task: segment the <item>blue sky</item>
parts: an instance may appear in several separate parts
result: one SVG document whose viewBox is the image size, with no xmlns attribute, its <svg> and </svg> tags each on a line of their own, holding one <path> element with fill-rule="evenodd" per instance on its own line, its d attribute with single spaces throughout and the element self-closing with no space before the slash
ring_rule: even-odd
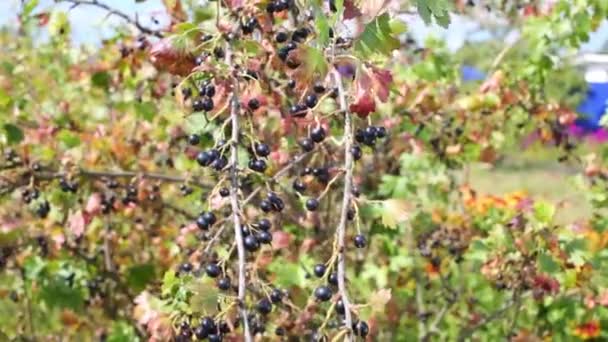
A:
<svg viewBox="0 0 608 342">
<path fill-rule="evenodd" d="M 69 16 L 73 27 L 72 36 L 75 41 L 85 43 L 98 43 L 102 38 L 110 35 L 113 25 L 121 24 L 121 19 L 114 16 L 108 18 L 103 10 L 89 6 L 80 6 L 71 10 Z M 454 50 L 461 46 L 467 39 L 475 41 L 488 38 L 488 34 L 480 33 L 472 34 L 476 24 L 456 17 L 453 21 L 448 30 L 435 26 L 429 27 L 418 20 L 408 23 L 410 30 L 416 39 L 421 40 L 430 33 L 445 39 L 449 48 Z M 101 0 L 105 3 L 132 16 L 138 14 L 141 22 L 149 26 L 155 25 L 149 19 L 156 13 L 162 13 L 164 8 L 161 0 L 149 0 L 138 3 L 133 0 Z M 16 21 L 16 14 L 21 0 L 0 0 L 0 26 L 9 25 L 14 25 Z M 592 35 L 590 41 L 582 47 L 582 51 L 598 51 L 608 38 L 608 23 L 604 23 L 596 33 Z M 58 6 L 65 9 L 69 8 L 68 4 L 55 5 L 53 0 L 40 0 L 39 8 L 43 9 Z"/>
</svg>

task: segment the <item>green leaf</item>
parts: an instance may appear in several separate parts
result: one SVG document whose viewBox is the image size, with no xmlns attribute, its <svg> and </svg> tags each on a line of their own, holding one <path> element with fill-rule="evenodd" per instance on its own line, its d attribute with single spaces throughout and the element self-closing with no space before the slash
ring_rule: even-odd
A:
<svg viewBox="0 0 608 342">
<path fill-rule="evenodd" d="M 319 47 L 324 47 L 328 43 L 329 39 L 329 34 L 330 26 L 327 18 L 319 6 L 315 6 L 315 24 L 318 33 L 317 38 L 318 43 Z"/>
<path fill-rule="evenodd" d="M 395 35 L 399 35 L 406 32 L 407 30 L 407 24 L 403 21 L 399 19 L 394 18 L 389 21 L 389 25 L 392 33 Z"/>
<path fill-rule="evenodd" d="M 416 0 L 416 3 L 419 15 L 420 15 L 426 24 L 430 24 L 432 22 L 432 18 L 435 18 L 435 20 L 439 25 L 443 27 L 447 27 L 450 22 L 449 9 L 449 5 L 448 0 Z"/>
<path fill-rule="evenodd" d="M 20 142 L 24 139 L 24 135 L 21 129 L 15 125 L 8 123 L 3 125 L 3 128 L 5 133 L 6 139 L 8 144 L 16 144 Z"/>
<path fill-rule="evenodd" d="M 61 11 L 53 11 L 49 20 L 48 26 L 51 36 L 59 36 L 68 34 L 70 29 L 68 17 L 66 13 Z"/>
<path fill-rule="evenodd" d="M 176 274 L 176 272 L 172 270 L 169 270 L 164 274 L 161 289 L 163 297 L 164 296 L 170 295 L 174 290 L 175 286 L 179 284 L 179 279 Z"/>
<path fill-rule="evenodd" d="M 48 305 L 53 308 L 68 308 L 79 312 L 83 307 L 84 303 L 84 298 L 82 293 L 73 287 L 68 286 L 67 282 L 63 279 L 52 278 L 48 283 L 43 286 L 40 295 L 42 300 Z"/>
<path fill-rule="evenodd" d="M 541 253 L 538 257 L 538 263 L 542 272 L 547 272 L 545 273 L 553 274 L 559 271 L 560 267 L 558 263 L 554 260 L 552 256 L 545 253 Z"/>
<path fill-rule="evenodd" d="M 552 204 L 544 202 L 536 202 L 534 205 L 534 217 L 540 222 L 546 224 L 550 223 L 555 215 L 556 209 Z"/>
<path fill-rule="evenodd" d="M 104 71 L 94 73 L 91 77 L 91 81 L 94 86 L 104 89 L 106 89 L 109 87 L 111 80 L 110 74 L 109 73 Z"/>
<path fill-rule="evenodd" d="M 390 20 L 389 15 L 385 13 L 367 24 L 362 34 L 357 40 L 355 44 L 355 49 L 364 56 L 370 56 L 379 53 L 385 55 L 389 55 L 394 50 L 399 48 L 400 44 L 398 40 L 393 36 L 393 32 L 389 24 Z"/>
<path fill-rule="evenodd" d="M 156 113 L 156 109 L 155 105 L 151 102 L 135 102 L 135 107 L 137 115 L 147 121 L 152 121 Z"/>
<path fill-rule="evenodd" d="M 127 270 L 127 282 L 131 288 L 138 292 L 142 291 L 148 283 L 152 282 L 156 277 L 155 272 L 155 268 L 153 264 L 143 264 L 139 265 L 135 265 L 131 267 Z"/>
<path fill-rule="evenodd" d="M 77 146 L 81 143 L 79 136 L 74 133 L 69 131 L 65 129 L 60 131 L 57 135 L 57 137 L 61 143 L 62 142 L 67 148 L 73 148 Z"/>
<path fill-rule="evenodd" d="M 5 90 L 0 88 L 0 108 L 4 108 L 5 107 L 10 103 L 11 99 L 9 95 L 9 94 L 6 93 Z"/>
<path fill-rule="evenodd" d="M 39 0 L 29 0 L 31 1 L 26 1 L 23 7 L 22 15 L 26 17 L 30 15 L 35 8 L 39 4 Z"/>
<path fill-rule="evenodd" d="M 408 202 L 402 199 L 388 199 L 380 202 L 380 206 L 377 211 L 381 219 L 383 225 L 389 228 L 395 229 L 398 225 L 407 221 L 409 217 L 410 213 L 410 206 Z"/>
<path fill-rule="evenodd" d="M 195 282 L 191 283 L 189 287 L 193 294 L 190 300 L 190 307 L 199 312 L 207 313 L 210 312 L 214 312 L 216 309 L 219 296 L 219 291 L 216 285 L 211 281 L 207 278 L 203 278 L 203 280 L 195 280 Z"/>
<path fill-rule="evenodd" d="M 313 47 L 301 45 L 299 51 L 303 65 L 303 69 L 305 74 L 304 77 L 307 79 L 321 78 L 320 79 L 324 78 L 328 71 L 328 67 L 326 59 L 324 54 L 319 50 Z"/>
<path fill-rule="evenodd" d="M 136 332 L 135 328 L 126 322 L 124 321 L 116 321 L 113 322 L 106 340 L 108 342 L 137 342 L 141 341 Z"/>
</svg>

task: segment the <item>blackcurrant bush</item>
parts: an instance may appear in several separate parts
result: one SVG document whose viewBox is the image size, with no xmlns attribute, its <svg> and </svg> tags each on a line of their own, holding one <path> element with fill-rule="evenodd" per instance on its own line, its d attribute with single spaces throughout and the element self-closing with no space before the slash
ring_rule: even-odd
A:
<svg viewBox="0 0 608 342">
<path fill-rule="evenodd" d="M 320 286 L 315 289 L 314 294 L 317 300 L 322 301 L 327 301 L 331 299 L 332 295 L 332 291 L 329 287 L 325 286 Z"/>
</svg>

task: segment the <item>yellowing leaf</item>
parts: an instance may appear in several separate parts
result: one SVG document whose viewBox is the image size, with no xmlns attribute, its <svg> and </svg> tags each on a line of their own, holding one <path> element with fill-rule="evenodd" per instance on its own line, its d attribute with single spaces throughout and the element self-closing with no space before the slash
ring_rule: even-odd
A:
<svg viewBox="0 0 608 342">
<path fill-rule="evenodd" d="M 369 302 L 369 304 L 373 312 L 384 312 L 385 306 L 390 300 L 392 296 L 392 291 L 389 287 L 388 289 L 382 289 L 378 290 L 371 295 Z"/>
<path fill-rule="evenodd" d="M 404 223 L 409 217 L 409 212 L 411 208 L 408 202 L 404 200 L 400 199 L 389 199 L 384 201 L 383 200 L 382 214 L 381 216 L 382 224 L 389 228 L 396 228 L 398 224 Z"/>
</svg>

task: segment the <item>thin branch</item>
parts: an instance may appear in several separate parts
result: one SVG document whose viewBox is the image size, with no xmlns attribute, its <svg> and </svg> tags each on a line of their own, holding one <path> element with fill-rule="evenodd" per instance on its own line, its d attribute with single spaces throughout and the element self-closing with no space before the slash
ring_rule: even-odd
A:
<svg viewBox="0 0 608 342">
<path fill-rule="evenodd" d="M 123 12 L 113 8 L 108 5 L 97 0 L 57 0 L 58 2 L 62 2 L 71 3 L 73 8 L 82 5 L 87 5 L 97 7 L 106 10 L 108 13 L 108 15 L 114 15 L 121 18 L 136 27 L 142 33 L 155 36 L 159 38 L 163 38 L 162 33 L 158 30 L 154 30 L 144 26 L 139 21 L 137 17 L 133 18 Z"/>
<path fill-rule="evenodd" d="M 193 179 L 190 179 L 179 176 L 165 174 L 144 172 L 122 171 L 101 171 L 95 170 L 81 169 L 80 174 L 85 176 L 94 177 L 121 178 L 128 178 L 139 177 L 143 178 L 163 181 L 167 182 L 182 183 L 188 183 L 203 188 L 208 188 L 212 187 L 212 184 L 200 182 Z M 62 177 L 59 174 L 57 178 Z"/>
<path fill-rule="evenodd" d="M 237 76 L 233 76 L 231 107 L 231 125 L 232 133 L 230 145 L 230 199 L 232 210 L 232 216 L 234 223 L 234 231 L 238 257 L 238 305 L 242 317 L 243 327 L 243 331 L 245 342 L 252 342 L 252 337 L 249 330 L 248 317 L 246 307 L 246 257 L 240 219 L 240 209 L 238 201 L 239 182 L 238 175 L 238 162 L 239 126 L 239 116 L 240 106 L 238 96 L 239 84 Z M 230 59 L 230 51 L 228 51 L 227 61 Z"/>
<path fill-rule="evenodd" d="M 334 76 L 338 91 L 340 103 L 340 108 L 344 113 L 345 122 L 344 123 L 344 171 L 345 169 L 343 196 L 342 206 L 338 225 L 336 229 L 336 234 L 338 253 L 338 282 L 339 294 L 344 305 L 346 332 L 345 341 L 352 341 L 352 316 L 350 310 L 350 304 L 347 293 L 345 282 L 345 233 L 346 229 L 348 212 L 351 203 L 353 172 L 353 157 L 350 151 L 353 143 L 352 128 L 352 119 L 346 101 L 346 96 L 343 85 L 341 76 L 337 70 L 334 70 Z"/>
<path fill-rule="evenodd" d="M 515 300 L 511 300 L 507 303 L 501 308 L 493 312 L 486 317 L 482 320 L 473 326 L 468 328 L 464 328 L 460 333 L 458 337 L 458 341 L 465 341 L 466 339 L 474 334 L 474 332 L 495 320 L 500 318 L 504 316 L 511 308 L 520 301 L 513 299 Z"/>
</svg>

